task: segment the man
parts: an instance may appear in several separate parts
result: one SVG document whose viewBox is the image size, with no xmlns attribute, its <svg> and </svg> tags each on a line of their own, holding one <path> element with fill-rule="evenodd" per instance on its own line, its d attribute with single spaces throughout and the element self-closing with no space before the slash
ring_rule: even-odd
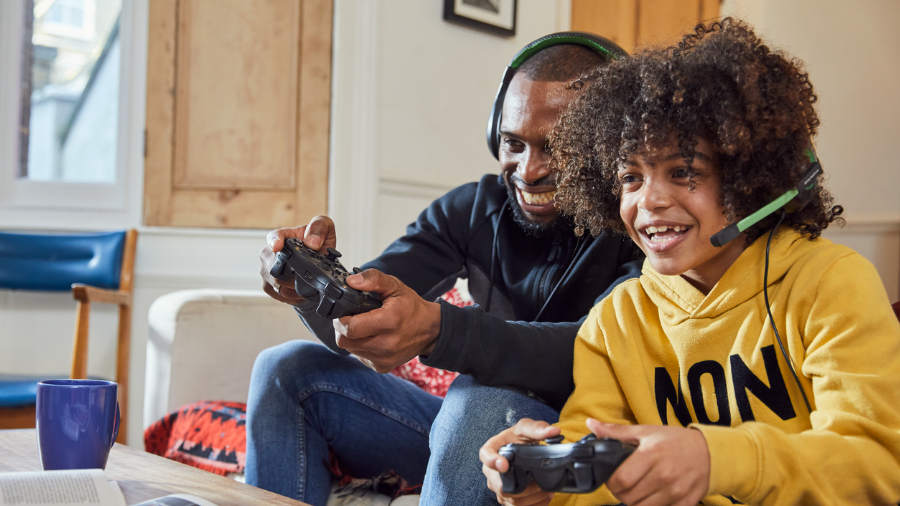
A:
<svg viewBox="0 0 900 506">
<path fill-rule="evenodd" d="M 502 172 L 460 187 L 434 202 L 383 255 L 363 267 L 369 269 L 347 279 L 352 288 L 380 293 L 384 305 L 378 310 L 332 322 L 315 316 L 315 303 L 302 300 L 290 286 L 281 286 L 268 272 L 286 237 L 298 237 L 315 250 L 336 246 L 335 225 L 326 217 L 315 217 L 308 226 L 270 232 L 268 247 L 261 252 L 264 289 L 274 298 L 294 306 L 309 328 L 334 351 L 349 351 L 358 358 L 341 356 L 318 344 L 295 341 L 264 351 L 255 364 L 248 407 L 247 482 L 316 505 L 324 505 L 329 489 L 329 450 L 352 476 L 369 477 L 393 470 L 412 484 L 424 482 L 421 504 L 490 504 L 496 497 L 485 487 L 477 450 L 490 436 L 526 417 L 554 420 L 572 389 L 572 349 L 579 322 L 598 298 L 621 277 L 639 275 L 633 244 L 625 237 L 603 235 L 577 239 L 569 220 L 559 216 L 554 204 L 556 177 L 548 168 L 547 136 L 573 94 L 564 84 L 607 61 L 599 52 L 573 43 L 540 48 L 516 70 L 502 102 L 498 155 Z M 379 375 L 418 356 L 424 364 L 461 373 L 443 401 L 392 375 Z M 458 277 L 467 278 L 476 307 L 461 308 L 431 301 L 450 288 Z"/>
</svg>

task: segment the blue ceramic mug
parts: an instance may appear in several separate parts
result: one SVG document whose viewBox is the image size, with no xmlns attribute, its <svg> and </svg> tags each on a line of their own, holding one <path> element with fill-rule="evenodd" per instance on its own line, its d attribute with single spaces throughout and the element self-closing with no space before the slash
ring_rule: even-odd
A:
<svg viewBox="0 0 900 506">
<path fill-rule="evenodd" d="M 77 380 L 64 379 L 40 381 L 37 386 L 36 413 L 36 429 L 42 470 L 85 469 L 104 469 L 110 452 L 118 433 L 120 416 L 117 400 L 117 383 L 109 381 L 81 379 Z"/>
</svg>

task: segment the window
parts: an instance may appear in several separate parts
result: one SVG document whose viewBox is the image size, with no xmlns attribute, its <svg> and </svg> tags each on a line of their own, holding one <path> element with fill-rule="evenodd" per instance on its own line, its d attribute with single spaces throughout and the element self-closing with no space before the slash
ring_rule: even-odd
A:
<svg viewBox="0 0 900 506">
<path fill-rule="evenodd" d="M 141 139 L 143 131 L 143 70 L 139 68 L 145 59 L 143 40 L 133 38 L 136 29 L 141 36 L 146 32 L 146 17 L 135 19 L 135 12 L 146 12 L 147 0 L 12 0 L 3 0 L 0 4 L 0 209 L 29 208 L 87 210 L 122 210 L 126 209 L 126 165 L 140 166 Z"/>
</svg>

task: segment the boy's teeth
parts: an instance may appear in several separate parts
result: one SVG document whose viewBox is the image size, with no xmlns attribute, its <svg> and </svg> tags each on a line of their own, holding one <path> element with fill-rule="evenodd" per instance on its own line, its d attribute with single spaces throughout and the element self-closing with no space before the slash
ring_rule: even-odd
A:
<svg viewBox="0 0 900 506">
<path fill-rule="evenodd" d="M 544 205 L 552 202 L 555 196 L 556 190 L 542 193 L 529 193 L 521 190 L 521 194 L 525 203 L 532 205 Z"/>
<path fill-rule="evenodd" d="M 687 227 L 677 226 L 673 226 L 671 227 L 663 225 L 661 226 L 648 226 L 645 231 L 649 234 L 663 233 L 670 229 L 677 233 L 683 230 L 687 230 Z"/>
</svg>

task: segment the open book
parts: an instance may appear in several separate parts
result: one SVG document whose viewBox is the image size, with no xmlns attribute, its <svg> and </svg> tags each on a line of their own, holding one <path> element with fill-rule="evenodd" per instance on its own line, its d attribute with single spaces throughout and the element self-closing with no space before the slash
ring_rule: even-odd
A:
<svg viewBox="0 0 900 506">
<path fill-rule="evenodd" d="M 85 470 L 0 473 L 0 506 L 127 506 L 123 495 L 116 482 L 108 480 L 104 472 L 98 469 Z M 212 502 L 187 494 L 176 494 L 147 501 L 134 506 L 218 506 Z"/>
</svg>

